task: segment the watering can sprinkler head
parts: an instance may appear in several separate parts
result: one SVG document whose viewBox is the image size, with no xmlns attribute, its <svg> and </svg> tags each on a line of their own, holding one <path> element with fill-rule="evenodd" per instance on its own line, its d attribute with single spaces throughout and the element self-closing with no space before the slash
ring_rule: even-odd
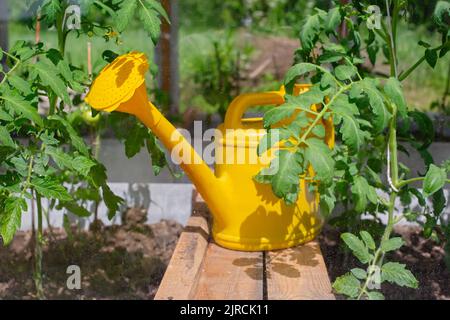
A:
<svg viewBox="0 0 450 320">
<path fill-rule="evenodd" d="M 145 87 L 145 74 L 149 67 L 147 59 L 143 53 L 136 52 L 132 52 L 117 57 L 114 61 L 103 69 L 93 83 L 89 92 L 85 99 L 95 110 L 109 112 L 116 111 L 128 113 L 136 115 L 141 114 L 138 108 L 142 107 L 142 103 L 147 103 L 148 100 Z M 140 99 L 140 103 L 136 103 L 135 99 Z"/>
</svg>

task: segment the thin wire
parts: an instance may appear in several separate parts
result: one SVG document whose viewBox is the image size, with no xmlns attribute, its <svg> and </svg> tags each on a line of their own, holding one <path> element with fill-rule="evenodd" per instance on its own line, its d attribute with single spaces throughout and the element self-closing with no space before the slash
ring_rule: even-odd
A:
<svg viewBox="0 0 450 320">
<path fill-rule="evenodd" d="M 387 146 L 387 175 L 388 183 L 390 187 L 394 192 L 398 193 L 399 191 L 394 185 L 391 176 L 391 169 L 390 158 L 390 154 L 389 143 Z"/>
</svg>

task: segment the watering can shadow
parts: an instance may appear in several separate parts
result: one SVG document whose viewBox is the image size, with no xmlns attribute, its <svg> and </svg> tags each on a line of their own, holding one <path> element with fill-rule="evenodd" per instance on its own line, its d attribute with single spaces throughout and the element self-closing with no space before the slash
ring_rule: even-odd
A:
<svg viewBox="0 0 450 320">
<path fill-rule="evenodd" d="M 284 90 L 260 93 L 241 94 L 230 104 L 223 123 L 217 128 L 221 134 L 219 139 L 215 138 L 215 153 L 216 161 L 214 173 L 207 165 L 184 137 L 159 111 L 148 99 L 145 84 L 145 74 L 149 66 L 144 54 L 135 52 L 117 57 L 111 64 L 104 68 L 94 82 L 85 100 L 96 110 L 109 112 L 118 111 L 134 115 L 150 129 L 168 150 L 179 149 L 177 161 L 205 200 L 213 216 L 212 236 L 215 242 L 224 247 L 235 250 L 254 251 L 282 249 L 307 242 L 315 238 L 320 231 L 323 221 L 319 212 L 319 194 L 308 191 L 307 183 L 299 178 L 301 191 L 295 205 L 287 205 L 274 195 L 270 185 L 257 183 L 253 178 L 262 168 L 267 167 L 267 162 L 256 156 L 256 161 L 250 162 L 246 159 L 254 159 L 259 142 L 265 133 L 261 118 L 242 119 L 246 110 L 251 107 L 279 105 L 284 102 Z M 334 130 L 330 119 L 323 122 L 326 133 L 325 140 L 331 147 L 334 143 Z M 300 94 L 308 90 L 308 85 L 297 85 L 293 93 Z M 273 155 L 273 150 L 269 150 L 264 156 L 270 159 Z"/>
</svg>

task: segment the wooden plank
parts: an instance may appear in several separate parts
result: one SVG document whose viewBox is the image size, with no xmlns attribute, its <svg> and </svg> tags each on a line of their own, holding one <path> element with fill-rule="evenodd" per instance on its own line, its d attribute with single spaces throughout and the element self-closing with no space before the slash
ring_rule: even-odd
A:
<svg viewBox="0 0 450 320">
<path fill-rule="evenodd" d="M 267 275 L 267 296 L 268 300 L 334 300 L 331 285 L 320 247 L 317 241 L 313 241 L 304 245 L 288 249 L 276 251 L 268 252 L 266 257 Z"/>
<path fill-rule="evenodd" d="M 223 248 L 211 242 L 208 248 L 195 293 L 192 299 L 209 300 L 263 300 L 263 252 L 245 252 L 235 251 Z"/>
<path fill-rule="evenodd" d="M 190 299 L 197 282 L 201 266 L 208 247 L 209 239 L 209 219 L 207 215 L 207 208 L 194 190 L 193 200 L 193 215 L 189 220 L 185 229 L 181 235 L 154 300 L 181 300 Z"/>
</svg>

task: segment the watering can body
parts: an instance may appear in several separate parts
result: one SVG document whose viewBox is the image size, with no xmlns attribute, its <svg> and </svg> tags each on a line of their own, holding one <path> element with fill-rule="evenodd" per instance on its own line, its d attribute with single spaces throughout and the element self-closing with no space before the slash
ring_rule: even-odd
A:
<svg viewBox="0 0 450 320">
<path fill-rule="evenodd" d="M 98 110 L 126 112 L 135 115 L 156 134 L 165 147 L 172 151 L 175 147 L 188 152 L 179 155 L 177 160 L 206 202 L 213 216 L 212 236 L 216 243 L 230 249 L 248 251 L 272 250 L 286 248 L 307 242 L 315 238 L 320 231 L 323 223 L 319 210 L 319 195 L 315 192 L 310 192 L 307 183 L 299 177 L 300 193 L 296 204 L 289 205 L 274 195 L 270 185 L 256 182 L 254 178 L 260 170 L 267 166 L 279 145 L 273 148 L 260 157 L 257 156 L 257 146 L 265 134 L 261 118 L 242 119 L 246 110 L 256 106 L 281 105 L 284 101 L 284 90 L 261 93 L 251 93 L 240 95 L 230 104 L 224 122 L 218 129 L 219 134 L 215 141 L 215 168 L 213 173 L 182 135 L 161 114 L 148 100 L 143 76 L 148 67 L 146 59 L 142 54 L 132 53 L 125 56 L 119 57 L 110 65 L 106 67 L 95 81 L 86 99 L 89 104 Z M 330 118 L 321 124 L 325 127 L 327 144 L 332 147 L 334 143 L 334 130 Z M 308 90 L 309 85 L 297 85 L 294 90 L 295 95 Z"/>
</svg>

